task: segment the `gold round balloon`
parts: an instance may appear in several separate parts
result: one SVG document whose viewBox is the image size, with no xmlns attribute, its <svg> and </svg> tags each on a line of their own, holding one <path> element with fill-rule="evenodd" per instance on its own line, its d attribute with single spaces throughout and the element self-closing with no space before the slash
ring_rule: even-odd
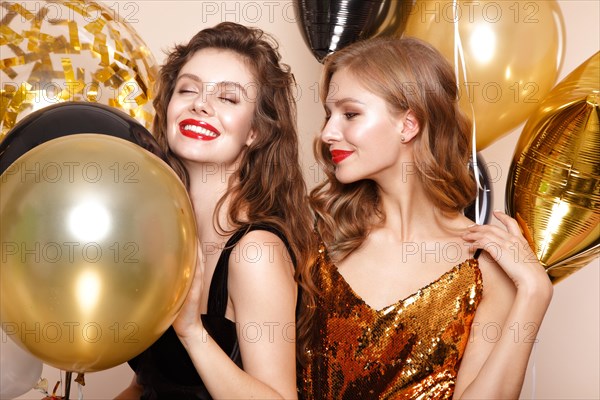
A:
<svg viewBox="0 0 600 400">
<path fill-rule="evenodd" d="M 529 234 L 529 240 L 539 260 L 545 267 L 552 281 L 556 283 L 588 264 L 600 254 L 600 51 L 572 72 L 550 92 L 526 124 L 518 142 L 508 176 L 506 194 L 507 210 Z"/>
<path fill-rule="evenodd" d="M 196 227 L 192 207 L 185 188 L 176 175 L 162 160 L 133 143 L 107 135 L 81 134 L 58 138 L 42 144 L 24 154 L 0 176 L 0 234 L 1 252 L 0 275 L 0 313 L 2 328 L 9 336 L 45 363 L 65 371 L 90 372 L 110 368 L 131 359 L 149 347 L 173 322 L 191 285 L 197 254 Z"/>
<path fill-rule="evenodd" d="M 403 35 L 417 37 L 432 44 L 455 66 L 455 28 L 457 24 L 464 54 L 465 66 L 459 61 L 460 72 L 459 79 L 461 108 L 470 118 L 473 107 L 477 136 L 476 149 L 480 151 L 527 119 L 556 82 L 564 54 L 565 27 L 559 5 L 553 0 L 523 1 L 490 1 L 486 0 L 474 2 L 457 0 L 455 9 L 453 0 L 417 0 L 412 9 Z M 466 69 L 467 79 L 463 78 L 462 69 Z"/>
<path fill-rule="evenodd" d="M 5 1 L 0 3 L 1 24 L 0 37 L 0 142 L 16 123 L 29 114 L 52 104 L 68 101 L 83 101 L 103 104 L 121 109 L 150 129 L 154 113 L 152 106 L 153 88 L 157 74 L 156 62 L 151 52 L 130 24 L 139 21 L 137 3 L 117 2 L 109 5 L 86 0 L 48 1 L 41 0 L 34 2 Z"/>
</svg>

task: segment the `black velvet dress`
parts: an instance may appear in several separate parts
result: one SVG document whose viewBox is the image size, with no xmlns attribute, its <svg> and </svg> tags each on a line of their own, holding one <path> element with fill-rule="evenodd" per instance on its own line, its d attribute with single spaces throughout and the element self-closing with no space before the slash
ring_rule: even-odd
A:
<svg viewBox="0 0 600 400">
<path fill-rule="evenodd" d="M 141 354 L 128 362 L 131 367 L 136 373 L 137 381 L 143 388 L 142 400 L 171 399 L 186 400 L 207 400 L 212 398 L 199 376 L 187 352 L 179 340 L 173 328 L 171 326 L 155 343 Z M 239 367 L 243 368 L 239 345 L 234 322 L 225 317 L 228 295 L 227 285 L 229 257 L 234 247 L 244 235 L 253 230 L 265 230 L 277 235 L 285 244 L 293 260 L 294 258 L 287 240 L 281 232 L 275 228 L 264 224 L 253 224 L 244 226 L 235 232 L 227 242 L 219 258 L 211 281 L 206 314 L 201 315 L 203 325 L 210 335 Z"/>
</svg>

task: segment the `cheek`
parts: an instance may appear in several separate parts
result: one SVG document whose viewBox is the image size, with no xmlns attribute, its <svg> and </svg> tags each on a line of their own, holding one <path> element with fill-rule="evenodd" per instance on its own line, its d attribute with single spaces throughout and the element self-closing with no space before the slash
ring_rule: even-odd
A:
<svg viewBox="0 0 600 400">
<path fill-rule="evenodd" d="M 227 128 L 230 129 L 235 128 L 236 124 L 240 123 L 239 122 L 238 119 L 234 118 L 230 112 L 225 111 L 221 111 L 219 114 L 219 119 L 222 125 Z"/>
<path fill-rule="evenodd" d="M 175 124 L 179 118 L 183 117 L 188 108 L 187 103 L 182 99 L 178 98 L 172 98 L 167 107 L 166 113 L 167 123 L 169 125 Z"/>
<path fill-rule="evenodd" d="M 252 119 L 252 113 L 248 110 L 237 110 L 237 112 L 233 112 L 229 111 L 221 113 L 219 118 L 224 127 L 228 130 L 233 132 L 237 132 L 241 134 L 244 134 L 250 131 L 251 127 Z"/>
<path fill-rule="evenodd" d="M 370 119 L 364 119 L 361 124 L 354 125 L 347 131 L 346 136 L 348 141 L 357 145 L 360 147 L 371 147 L 384 141 L 385 137 L 388 133 L 377 119 L 372 118 Z"/>
<path fill-rule="evenodd" d="M 177 104 L 172 102 L 168 104 L 166 116 L 167 120 L 167 125 L 168 127 L 173 124 L 174 124 L 177 118 L 177 113 L 178 115 L 177 108 Z"/>
<path fill-rule="evenodd" d="M 178 134 L 178 130 L 177 119 L 179 114 L 171 107 L 167 109 L 166 133 L 167 141 L 169 146 L 173 145 L 174 141 Z"/>
</svg>

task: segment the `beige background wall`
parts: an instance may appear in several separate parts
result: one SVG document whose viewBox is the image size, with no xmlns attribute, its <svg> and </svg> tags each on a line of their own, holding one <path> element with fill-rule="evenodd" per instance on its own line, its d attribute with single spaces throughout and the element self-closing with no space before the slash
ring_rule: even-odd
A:
<svg viewBox="0 0 600 400">
<path fill-rule="evenodd" d="M 321 66 L 313 57 L 302 40 L 294 18 L 291 0 L 277 1 L 118 1 L 103 1 L 112 8 L 129 17 L 128 21 L 150 48 L 160 64 L 164 58 L 164 51 L 174 43 L 187 41 L 196 31 L 225 20 L 258 26 L 271 33 L 280 41 L 284 59 L 292 68 L 298 82 L 299 127 L 307 184 L 312 187 L 318 180 L 318 172 L 312 156 L 311 144 L 313 136 L 318 130 L 324 114 L 315 94 Z M 599 399 L 600 395 L 599 270 L 599 261 L 597 261 L 578 272 L 556 286 L 554 298 L 539 335 L 539 341 L 533 354 L 521 399 Z M 566 24 L 566 56 L 559 80 L 600 49 L 600 3 L 596 0 L 559 0 Z M 484 160 L 499 166 L 494 185 L 494 208 L 504 209 L 504 188 L 512 154 L 522 126 L 483 151 Z M 87 375 L 83 395 L 84 399 L 110 399 L 131 381 L 132 372 L 125 364 L 112 369 Z M 53 387 L 61 372 L 45 365 L 43 373 Z M 31 391 L 19 399 L 41 399 L 41 393 Z M 72 398 L 77 398 L 77 384 L 72 388 Z"/>
</svg>

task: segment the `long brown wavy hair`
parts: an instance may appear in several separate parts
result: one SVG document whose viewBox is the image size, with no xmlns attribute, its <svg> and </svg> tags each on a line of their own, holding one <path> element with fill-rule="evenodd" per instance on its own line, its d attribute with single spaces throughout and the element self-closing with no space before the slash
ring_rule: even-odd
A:
<svg viewBox="0 0 600 400">
<path fill-rule="evenodd" d="M 440 53 L 427 43 L 414 38 L 395 38 L 384 37 L 357 42 L 330 55 L 325 59 L 321 100 L 325 103 L 333 74 L 342 69 L 348 71 L 370 91 L 385 100 L 391 113 L 401 113 L 411 109 L 420 125 L 420 131 L 414 141 L 414 160 L 415 172 L 429 197 L 440 210 L 448 212 L 460 212 L 473 201 L 476 195 L 476 186 L 473 175 L 468 169 L 471 123 L 459 109 L 458 100 L 458 89 L 453 69 Z M 372 180 L 363 180 L 344 185 L 337 180 L 328 145 L 317 140 L 314 145 L 315 155 L 326 175 L 325 181 L 313 189 L 310 198 L 312 207 L 316 215 L 317 228 L 332 260 L 340 262 L 362 244 L 374 222 L 383 220 L 385 216 L 380 206 L 377 185 Z"/>
<path fill-rule="evenodd" d="M 258 28 L 252 28 L 229 22 L 225 22 L 199 32 L 185 45 L 176 45 L 161 68 L 156 99 L 153 104 L 156 111 L 153 128 L 158 143 L 167 154 L 170 164 L 189 189 L 189 176 L 183 164 L 169 148 L 166 134 L 167 124 L 167 108 L 172 96 L 179 72 L 197 51 L 207 48 L 220 49 L 234 52 L 244 59 L 256 81 L 258 92 L 252 128 L 257 134 L 255 140 L 245 149 L 236 171 L 230 176 L 226 192 L 218 202 L 215 212 L 215 227 L 223 232 L 216 219 L 219 211 L 228 201 L 227 218 L 234 230 L 250 222 L 262 222 L 277 227 L 287 238 L 296 261 L 295 277 L 301 288 L 302 304 L 311 307 L 314 303 L 314 286 L 310 270 L 316 249 L 312 215 L 309 206 L 307 192 L 299 162 L 296 122 L 296 108 L 292 90 L 295 82 L 288 65 L 282 63 L 276 40 Z M 297 342 L 300 356 L 308 334 L 308 322 L 305 314 L 301 313 L 297 325 Z"/>
</svg>

